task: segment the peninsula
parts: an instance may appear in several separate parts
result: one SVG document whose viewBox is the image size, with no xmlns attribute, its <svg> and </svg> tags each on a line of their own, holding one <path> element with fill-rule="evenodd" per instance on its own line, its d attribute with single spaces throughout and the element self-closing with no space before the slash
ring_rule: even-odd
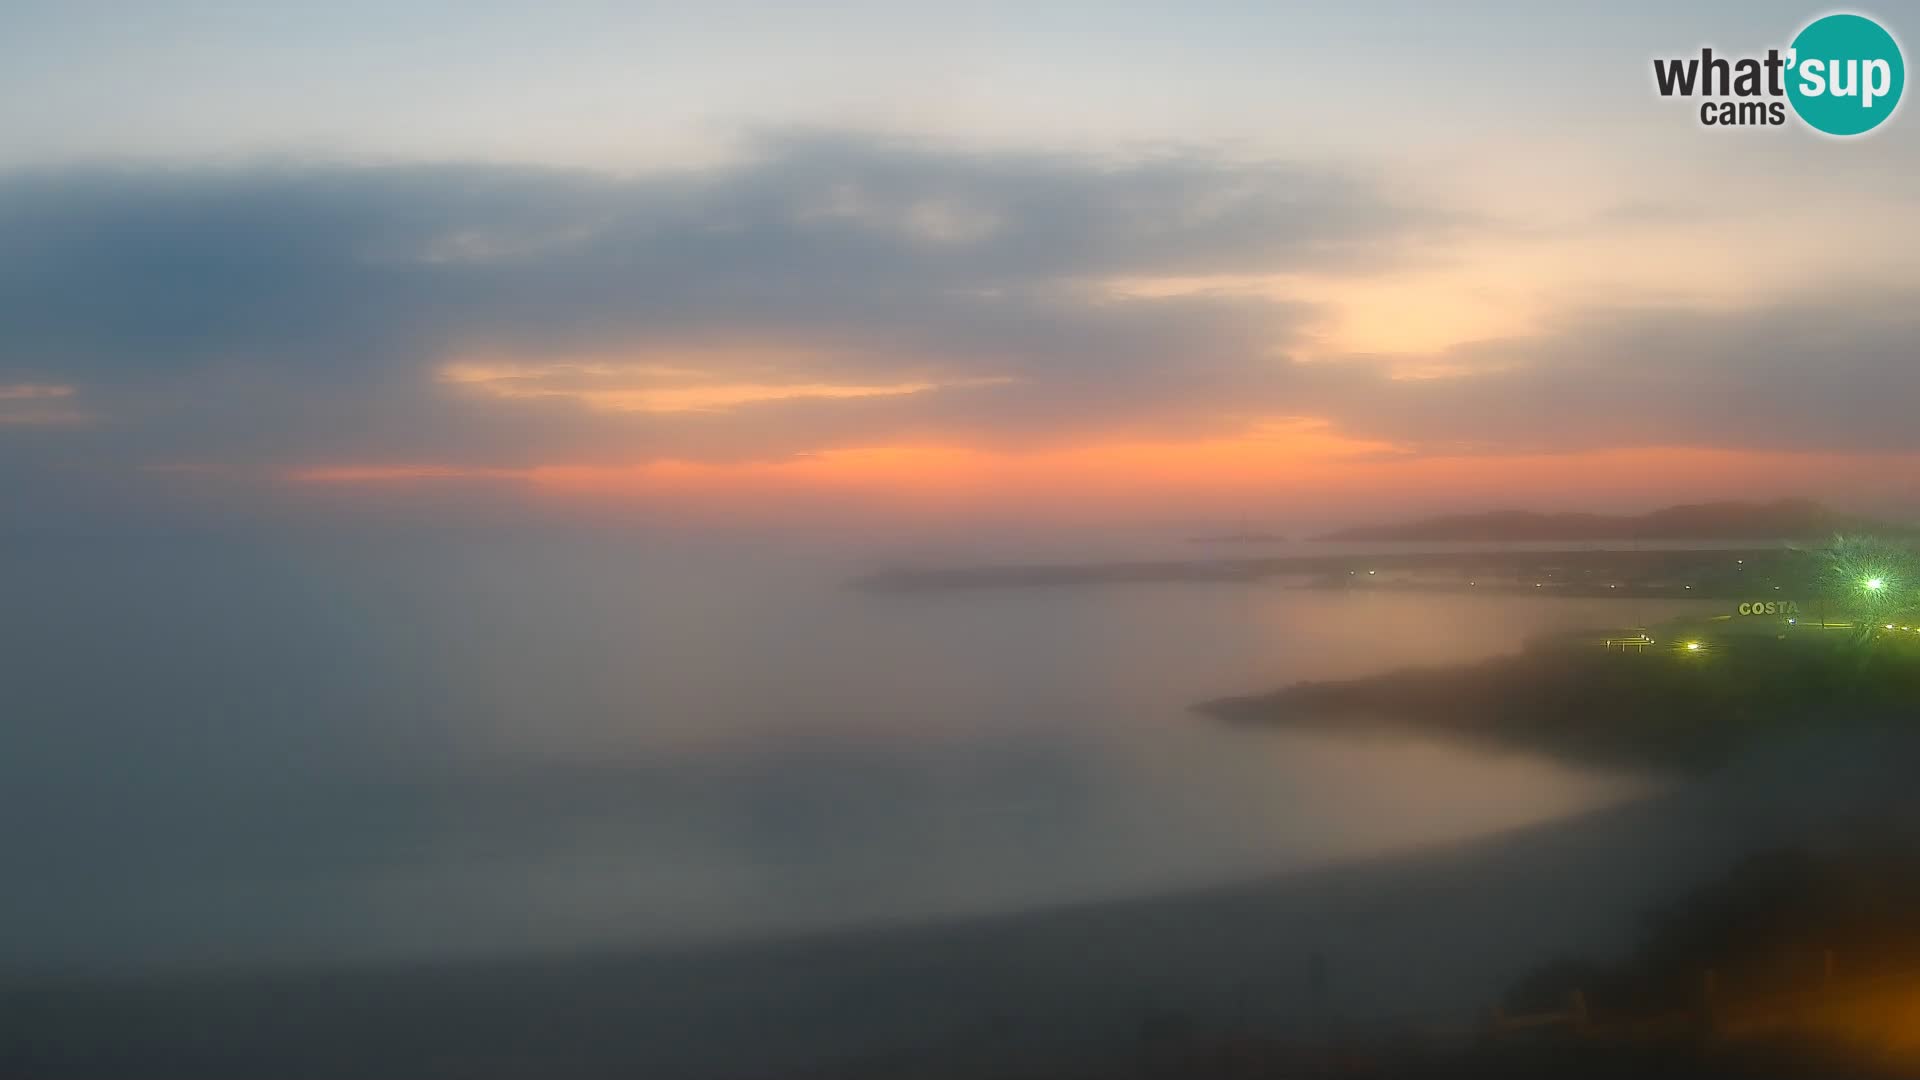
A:
<svg viewBox="0 0 1920 1080">
<path fill-rule="evenodd" d="M 1863 532 L 1886 534 L 1905 530 L 1869 518 L 1840 512 L 1808 499 L 1784 499 L 1770 502 L 1727 501 L 1672 506 L 1637 515 L 1609 515 L 1590 513 L 1546 513 L 1512 510 L 1430 517 L 1409 522 L 1345 528 L 1314 537 L 1318 541 L 1524 542 L 1589 540 L 1821 540 L 1836 533 Z"/>
</svg>

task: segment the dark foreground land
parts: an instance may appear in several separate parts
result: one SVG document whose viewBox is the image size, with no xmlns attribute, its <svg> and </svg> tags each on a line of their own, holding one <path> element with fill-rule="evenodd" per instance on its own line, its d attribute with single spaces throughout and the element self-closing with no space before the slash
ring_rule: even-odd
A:
<svg viewBox="0 0 1920 1080">
<path fill-rule="evenodd" d="M 1510 986 L 1468 1044 L 1438 1052 L 1413 1040 L 1377 1039 L 1356 1044 L 1351 1069 L 1383 1075 L 1600 1076 L 1920 1076 L 1920 796 L 1844 793 L 1828 753 L 1838 745 L 1876 745 L 1887 775 L 1911 774 L 1920 764 L 1920 633 L 1905 625 L 1805 630 L 1778 618 L 1745 624 L 1725 618 L 1676 622 L 1648 629 L 1637 646 L 1600 633 L 1538 640 L 1520 655 L 1452 668 L 1408 670 L 1356 680 L 1299 684 L 1270 694 L 1206 703 L 1202 711 L 1233 722 L 1361 733 L 1416 730 L 1589 762 L 1651 768 L 1696 778 L 1696 791 L 1745 789 L 1748 813 L 1812 826 L 1824 816 L 1803 801 L 1810 792 L 1845 811 L 1787 845 L 1756 849 L 1719 877 L 1672 893 L 1641 911 L 1637 944 L 1615 957 L 1572 953 L 1539 964 Z M 1705 806 L 1670 803 L 1662 827 L 1682 832 L 1700 827 Z M 1755 772 L 1758 761 L 1798 763 Z"/>
</svg>

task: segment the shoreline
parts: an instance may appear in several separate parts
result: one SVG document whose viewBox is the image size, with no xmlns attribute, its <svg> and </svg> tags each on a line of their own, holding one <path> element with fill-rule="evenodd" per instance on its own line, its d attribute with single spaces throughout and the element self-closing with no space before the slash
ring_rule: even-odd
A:
<svg viewBox="0 0 1920 1080">
<path fill-rule="evenodd" d="M 1020 563 L 889 569 L 856 578 L 847 584 L 857 590 L 876 593 L 914 593 L 982 589 L 1148 583 L 1246 583 L 1285 577 L 1307 577 L 1323 588 L 1458 587 L 1626 598 L 1724 598 L 1805 585 L 1815 571 L 1806 552 L 1756 540 L 1754 547 L 1729 545 L 1706 548 L 1573 548 L 1301 554 L 1215 559 L 1176 559 L 1064 563 Z"/>
<path fill-rule="evenodd" d="M 1466 1018 L 1541 956 L 1570 948 L 1619 949 L 1636 910 L 1657 894 L 1659 883 L 1693 864 L 1704 874 L 1734 854 L 1700 830 L 1656 827 L 1662 796 L 1436 848 L 1333 864 L 1196 890 L 928 924 L 887 926 L 663 951 L 240 973 L 11 987 L 0 991 L 0 1005 L 57 1052 L 34 1055 L 0 1040 L 0 1066 L 49 1078 L 153 1069 L 160 1062 L 208 1079 L 285 1072 L 286 1055 L 324 1044 L 365 1048 L 324 1075 L 373 1072 L 460 1076 L 459 1062 L 513 1060 L 515 1047 L 560 1075 L 591 1075 L 616 1067 L 668 1078 L 885 1071 L 903 1060 L 947 1061 L 958 1045 L 987 1056 L 972 1063 L 973 1075 L 1076 1065 L 1132 1048 L 1155 1017 L 1177 1016 L 1205 1031 L 1252 1023 L 1268 1031 L 1296 1031 L 1314 1014 L 1303 976 L 1313 954 L 1327 958 L 1335 1010 L 1355 1031 L 1406 1016 Z M 1578 912 L 1564 910 L 1563 888 L 1584 879 L 1594 893 Z M 216 1046 L 190 1038 L 209 1029 L 236 1033 Z M 278 1032 L 251 1045 L 243 1034 L 258 1027 Z"/>
<path fill-rule="evenodd" d="M 1816 727 L 1896 727 L 1920 694 L 1920 644 L 1909 627 L 1892 625 L 1858 637 L 1851 623 L 1836 624 L 1819 617 L 1804 624 L 1770 602 L 1754 614 L 1678 618 L 1650 627 L 1555 634 L 1531 640 L 1518 652 L 1451 666 L 1408 667 L 1355 678 L 1296 682 L 1275 690 L 1202 701 L 1194 711 L 1225 723 L 1320 731 L 1401 731 L 1461 739 L 1545 754 L 1573 762 L 1705 774 L 1751 748 Z"/>
<path fill-rule="evenodd" d="M 1311 1038 L 1331 1022 L 1348 1038 L 1391 1038 L 1417 1026 L 1469 1024 L 1518 979 L 1558 957 L 1613 961 L 1629 951 L 1645 912 L 1723 874 L 1747 852 L 1849 831 L 1864 810 L 1920 823 L 1902 762 L 1914 760 L 1920 737 L 1850 731 L 1756 751 L 1714 775 L 1581 815 L 1439 846 L 1244 880 L 1211 888 L 922 925 L 899 925 L 650 952 L 598 949 L 560 955 L 7 988 L 0 1005 L 16 1022 L 0 1039 L 0 1072 L 59 1078 L 172 1072 L 209 1080 L 260 1076 L 462 1075 L 524 1061 L 545 1077 L 635 1075 L 692 1080 L 769 1076 L 1016 1076 L 1118 1067 L 1136 1059 L 1154 1032 L 1186 1031 L 1196 1038 Z M 1325 973 L 1322 994 L 1312 990 L 1316 963 Z"/>
</svg>

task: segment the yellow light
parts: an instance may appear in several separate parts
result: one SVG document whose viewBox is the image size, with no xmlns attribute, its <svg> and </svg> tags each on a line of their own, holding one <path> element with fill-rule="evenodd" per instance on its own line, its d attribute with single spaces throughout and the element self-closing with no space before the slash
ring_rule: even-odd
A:
<svg viewBox="0 0 1920 1080">
<path fill-rule="evenodd" d="M 1696 641 L 1686 643 L 1686 648 L 1690 651 L 1696 651 L 1701 648 L 1701 644 Z"/>
</svg>

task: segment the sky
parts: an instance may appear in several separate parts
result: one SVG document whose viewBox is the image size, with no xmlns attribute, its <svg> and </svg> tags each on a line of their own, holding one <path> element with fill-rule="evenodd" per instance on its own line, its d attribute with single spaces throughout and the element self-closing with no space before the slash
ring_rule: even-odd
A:
<svg viewBox="0 0 1920 1080">
<path fill-rule="evenodd" d="M 1920 257 L 1920 128 L 1907 109 L 1866 138 L 1826 139 L 1803 127 L 1712 129 L 1652 87 L 1651 58 L 1781 47 L 1820 10 L 1791 4 L 1047 4 L 15 3 L 0 37 L 0 474 L 9 531 L 205 522 L 602 518 L 792 525 L 870 520 L 1108 522 L 1259 518 L 1328 520 L 1508 506 L 1638 508 L 1691 499 L 1809 495 L 1881 513 L 1919 509 Z M 1920 7 L 1873 9 L 1897 36 L 1920 24 Z"/>
</svg>

